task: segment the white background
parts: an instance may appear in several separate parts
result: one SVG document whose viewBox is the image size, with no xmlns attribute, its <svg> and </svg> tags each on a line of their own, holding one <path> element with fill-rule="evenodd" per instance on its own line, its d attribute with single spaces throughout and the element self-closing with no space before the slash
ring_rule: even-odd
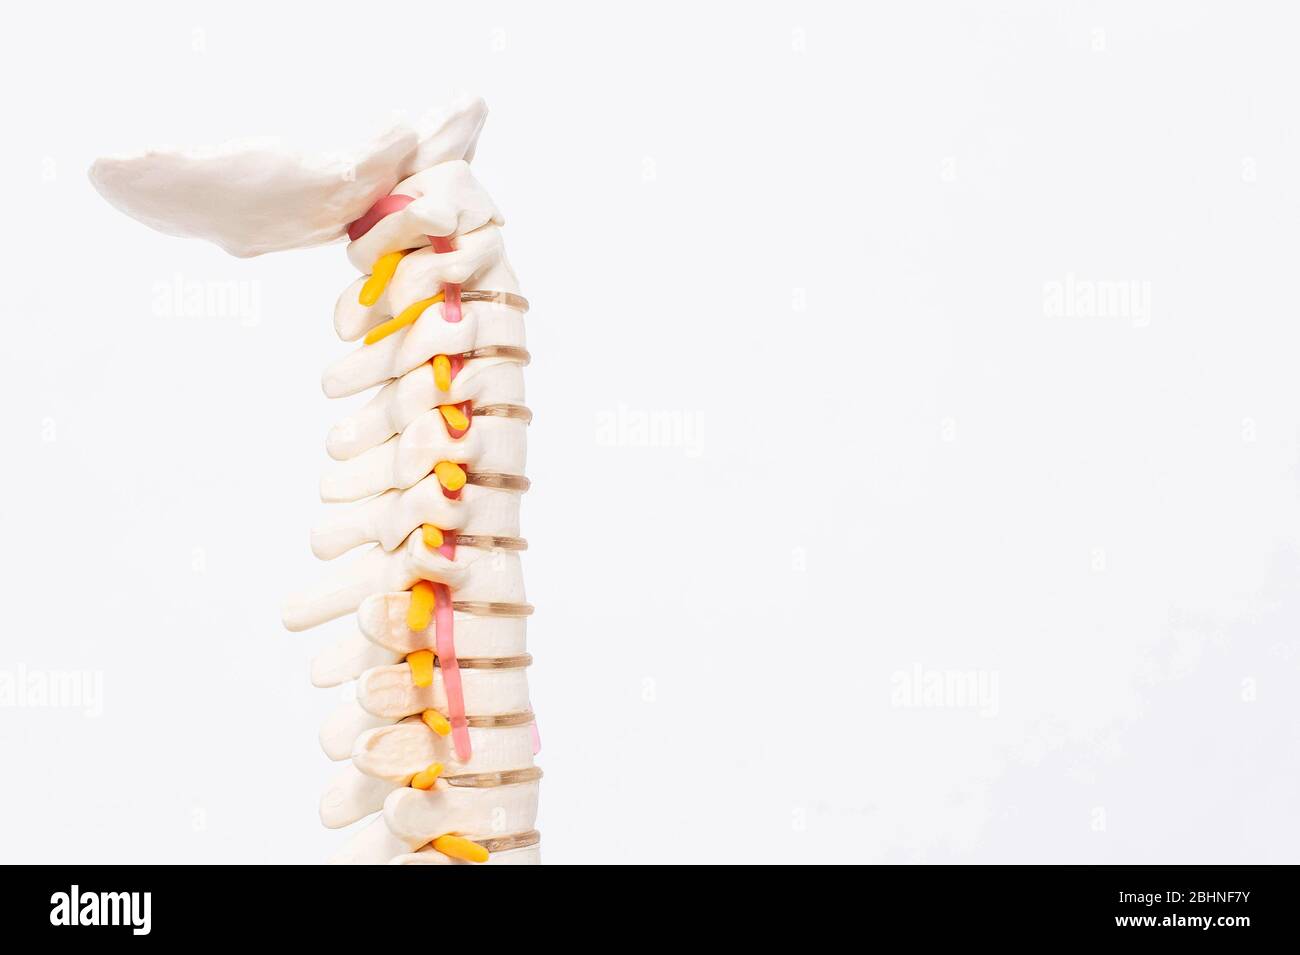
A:
<svg viewBox="0 0 1300 955">
<path fill-rule="evenodd" d="M 317 749 L 317 726 L 340 694 L 309 687 L 308 659 L 352 624 L 294 636 L 279 627 L 279 601 L 323 572 L 307 548 L 327 427 L 358 401 L 328 402 L 318 372 L 347 349 L 331 330 L 333 300 L 354 275 L 338 246 L 240 261 L 202 243 L 159 236 L 108 207 L 84 176 L 96 154 L 272 133 L 304 147 L 347 148 L 382 128 L 395 108 L 417 114 L 455 90 L 482 93 L 492 109 L 474 168 L 506 215 L 509 252 L 530 300 L 530 477 L 525 513 L 533 695 L 542 733 L 544 859 L 551 861 L 1297 862 L 1300 354 L 1300 69 L 1288 7 L 1238 3 L 756 4 L 439 4 L 401 4 L 27 4 L 10 9 L 3 41 L 6 343 L 2 353 L 4 609 L 0 680 L 84 670 L 103 687 L 94 707 L 0 704 L 0 860 L 34 862 L 317 862 L 346 838 L 318 826 L 315 800 L 334 768 Z M 245 290 L 242 308 L 190 308 L 175 283 Z M 1109 311 L 1086 296 L 1123 285 L 1138 296 Z M 932 685 L 964 674 L 984 691 L 975 699 Z"/>
</svg>

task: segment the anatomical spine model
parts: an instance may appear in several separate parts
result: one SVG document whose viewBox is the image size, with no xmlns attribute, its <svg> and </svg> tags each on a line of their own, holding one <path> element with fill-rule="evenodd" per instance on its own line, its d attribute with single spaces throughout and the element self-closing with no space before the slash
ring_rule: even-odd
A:
<svg viewBox="0 0 1300 955">
<path fill-rule="evenodd" d="M 338 298 L 334 325 L 341 339 L 363 343 L 324 372 L 323 389 L 333 399 L 379 389 L 328 433 L 327 451 L 336 462 L 321 480 L 321 497 L 343 507 L 313 530 L 310 544 L 317 557 L 331 561 L 358 547 L 365 550 L 323 584 L 286 602 L 283 623 L 296 632 L 354 613 L 357 632 L 313 661 L 312 681 L 325 688 L 356 680 L 356 696 L 326 719 L 319 740 L 330 759 L 350 762 L 321 798 L 324 825 L 339 828 L 379 813 L 353 835 L 334 862 L 415 864 L 534 864 L 539 862 L 537 736 L 527 685 L 526 616 L 518 520 L 530 412 L 524 403 L 525 301 L 504 252 L 500 214 L 468 168 L 486 113 L 482 100 L 466 100 L 415 128 L 401 123 L 350 162 L 306 160 L 253 141 L 198 153 L 160 151 L 96 161 L 90 172 L 95 187 L 117 208 L 162 232 L 210 239 L 238 257 L 309 246 L 348 236 L 348 259 L 363 274 Z"/>
</svg>

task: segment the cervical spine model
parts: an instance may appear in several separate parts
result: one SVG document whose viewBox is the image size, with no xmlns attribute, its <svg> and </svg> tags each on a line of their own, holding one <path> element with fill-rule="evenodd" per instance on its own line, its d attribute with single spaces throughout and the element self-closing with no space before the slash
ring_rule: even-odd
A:
<svg viewBox="0 0 1300 955">
<path fill-rule="evenodd" d="M 96 161 L 90 178 L 102 195 L 128 215 L 169 234 L 206 238 L 241 257 L 349 238 L 347 257 L 362 274 L 338 299 L 334 325 L 342 340 L 364 342 L 324 372 L 325 395 L 340 398 L 380 388 L 365 404 L 330 430 L 326 448 L 338 463 L 321 479 L 322 500 L 347 506 L 312 531 L 312 551 L 327 561 L 361 546 L 367 550 L 326 583 L 285 603 L 284 624 L 297 632 L 354 613 L 357 632 L 313 661 L 312 683 L 325 688 L 356 680 L 356 696 L 326 719 L 319 738 L 329 759 L 350 762 L 321 798 L 321 819 L 331 829 L 380 813 L 356 833 L 333 861 L 352 863 L 449 864 L 464 862 L 537 864 L 538 740 L 526 681 L 525 619 L 533 610 L 525 601 L 520 561 L 519 513 L 530 412 L 523 403 L 525 301 L 503 252 L 501 217 L 468 168 L 487 111 L 481 100 L 468 100 L 414 128 L 402 123 L 350 161 L 308 161 L 255 141 L 197 153 L 162 151 Z"/>
</svg>

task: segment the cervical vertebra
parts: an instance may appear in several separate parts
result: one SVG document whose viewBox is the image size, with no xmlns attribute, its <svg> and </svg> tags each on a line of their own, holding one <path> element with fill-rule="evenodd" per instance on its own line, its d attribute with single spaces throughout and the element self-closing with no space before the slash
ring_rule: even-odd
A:
<svg viewBox="0 0 1300 955">
<path fill-rule="evenodd" d="M 284 623 L 296 631 L 355 613 L 358 632 L 315 659 L 312 683 L 325 688 L 356 680 L 356 696 L 328 718 L 319 737 L 328 757 L 351 763 L 325 791 L 320 809 L 324 825 L 339 828 L 380 812 L 336 857 L 339 862 L 449 863 L 463 860 L 523 864 L 538 862 L 536 736 L 526 678 L 525 619 L 528 614 L 519 559 L 519 498 L 529 485 L 524 475 L 526 430 L 532 414 L 523 403 L 524 315 L 528 308 L 504 254 L 498 211 L 468 169 L 485 108 L 476 100 L 454 110 L 427 135 L 395 130 L 331 185 L 320 166 L 236 148 L 216 157 L 168 153 L 96 163 L 91 178 L 113 204 L 162 231 L 206 237 L 239 255 L 311 244 L 348 233 L 348 258 L 364 275 L 343 291 L 334 313 L 339 337 L 364 343 L 326 370 L 322 384 L 328 397 L 343 397 L 380 387 L 366 404 L 331 428 L 325 448 L 336 462 L 321 480 L 321 498 L 346 506 L 313 529 L 310 546 L 318 558 L 335 559 L 360 546 L 367 549 L 321 585 L 285 603 Z M 261 235 L 268 215 L 278 219 L 273 235 Z"/>
</svg>

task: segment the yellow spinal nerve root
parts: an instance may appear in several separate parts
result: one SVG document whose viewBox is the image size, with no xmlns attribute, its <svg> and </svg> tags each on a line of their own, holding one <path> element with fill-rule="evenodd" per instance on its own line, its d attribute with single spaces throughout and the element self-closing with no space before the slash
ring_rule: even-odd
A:
<svg viewBox="0 0 1300 955">
<path fill-rule="evenodd" d="M 467 480 L 467 476 L 464 470 L 456 463 L 447 461 L 441 461 L 436 464 L 433 470 L 439 482 L 446 490 L 454 492 L 463 488 Z"/>
<path fill-rule="evenodd" d="M 454 430 L 463 431 L 467 430 L 469 426 L 469 421 L 459 406 L 455 405 L 440 405 L 439 410 L 447 425 Z"/>
<path fill-rule="evenodd" d="M 432 360 L 432 365 L 436 387 L 440 392 L 450 392 L 452 381 L 450 359 L 445 355 L 437 355 Z"/>
<path fill-rule="evenodd" d="M 406 253 L 402 250 L 381 255 L 372 268 L 372 273 L 362 287 L 358 298 L 359 304 L 366 306 L 372 306 L 379 300 L 396 270 L 399 263 Z"/>
<path fill-rule="evenodd" d="M 419 650 L 407 655 L 406 660 L 410 668 L 414 686 L 421 688 L 431 686 L 433 679 L 433 652 L 429 650 Z"/>
<path fill-rule="evenodd" d="M 428 307 L 443 301 L 444 293 L 440 292 L 433 297 L 418 301 L 409 306 L 396 316 L 370 330 L 366 335 L 364 340 L 366 345 L 373 344 L 414 323 Z"/>
<path fill-rule="evenodd" d="M 488 851 L 478 844 L 472 841 L 458 836 L 444 835 L 434 840 L 432 845 L 435 850 L 451 857 L 465 861 L 477 863 L 487 862 L 489 857 Z"/>
<path fill-rule="evenodd" d="M 407 615 L 407 625 L 409 629 L 419 632 L 427 629 L 431 621 L 435 603 L 435 593 L 432 582 L 422 580 L 416 582 L 411 589 L 411 599 Z"/>
<path fill-rule="evenodd" d="M 432 709 L 427 709 L 422 714 L 422 721 L 435 733 L 439 736 L 444 737 L 448 736 L 451 731 L 451 726 L 448 720 L 440 713 L 436 710 Z"/>
<path fill-rule="evenodd" d="M 432 788 L 437 778 L 442 772 L 444 768 L 442 764 L 436 762 L 431 764 L 424 770 L 414 775 L 411 781 L 411 787 L 420 790 L 428 790 Z"/>
</svg>

